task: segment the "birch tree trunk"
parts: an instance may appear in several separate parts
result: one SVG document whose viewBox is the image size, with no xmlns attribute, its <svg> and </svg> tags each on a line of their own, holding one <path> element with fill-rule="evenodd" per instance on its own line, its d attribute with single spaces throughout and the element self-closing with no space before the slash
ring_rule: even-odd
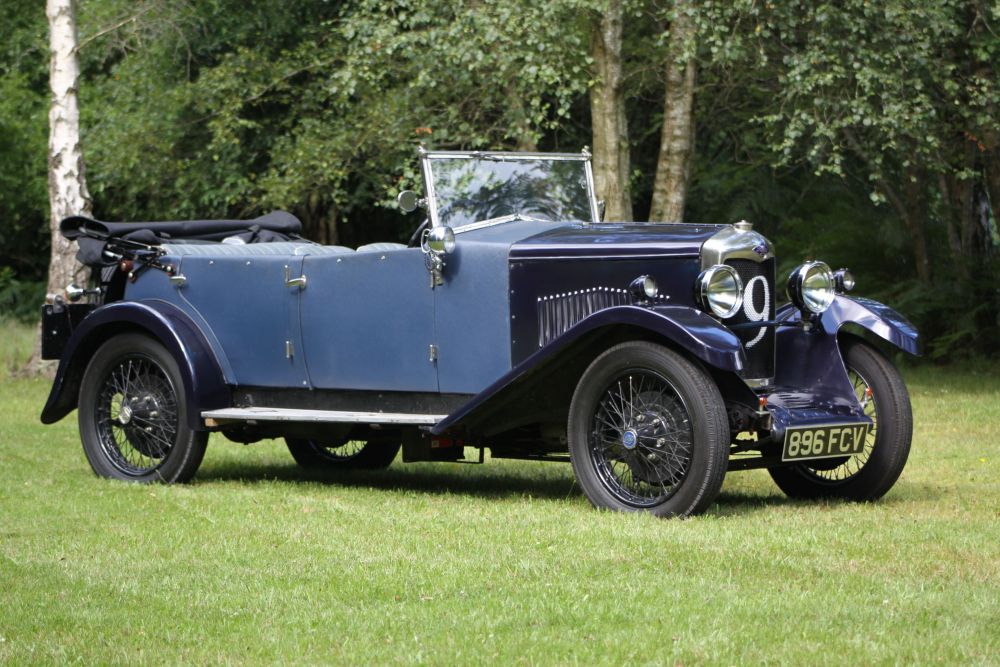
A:
<svg viewBox="0 0 1000 667">
<path fill-rule="evenodd" d="M 593 161 L 595 185 L 598 194 L 605 202 L 607 220 L 627 221 L 633 218 L 629 180 L 630 159 L 629 152 L 629 138 L 623 90 L 622 51 L 622 37 L 623 21 L 622 0 L 609 0 L 606 11 L 594 20 L 591 30 L 591 51 L 594 62 L 596 80 L 590 91 L 593 143 Z"/>
<path fill-rule="evenodd" d="M 653 188 L 653 193 L 649 221 L 683 222 L 693 148 L 694 136 L 693 102 L 696 70 L 695 59 L 691 53 L 695 32 L 694 20 L 684 11 L 683 2 L 678 2 L 678 12 L 670 28 L 667 59 L 664 111 L 659 154 Z"/>
<path fill-rule="evenodd" d="M 77 36 L 73 0 L 46 0 L 46 12 L 50 29 L 50 79 L 51 101 L 49 117 L 49 155 L 48 159 L 51 248 L 47 288 L 47 300 L 61 293 L 70 282 L 81 282 L 85 276 L 84 269 L 75 259 L 75 246 L 59 233 L 59 222 L 65 217 L 78 214 L 91 215 L 91 200 L 86 187 L 80 139 L 77 91 L 79 76 L 79 63 L 77 53 Z M 34 371 L 41 370 L 40 346 L 41 340 L 39 335 L 33 357 L 27 366 Z"/>
<path fill-rule="evenodd" d="M 86 187 L 80 136 L 77 90 L 79 77 L 79 63 L 76 50 L 77 36 L 73 0 L 47 0 L 46 11 L 50 26 L 50 73 L 51 103 L 49 117 L 49 165 L 50 228 L 52 243 L 48 284 L 48 293 L 61 293 L 66 285 L 79 277 L 83 269 L 75 260 L 75 247 L 59 233 L 59 223 L 65 216 L 91 214 L 91 199 Z"/>
</svg>

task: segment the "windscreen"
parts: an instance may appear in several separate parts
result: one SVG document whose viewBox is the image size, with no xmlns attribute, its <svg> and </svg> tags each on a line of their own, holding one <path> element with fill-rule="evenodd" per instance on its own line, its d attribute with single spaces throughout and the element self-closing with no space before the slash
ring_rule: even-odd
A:
<svg viewBox="0 0 1000 667">
<path fill-rule="evenodd" d="M 577 220 L 592 221 L 591 207 L 584 160 L 520 159 L 481 157 L 462 158 L 448 157 L 432 157 L 430 163 L 439 223 L 456 228 L 473 223 L 516 214 L 531 218 L 558 221 Z"/>
</svg>

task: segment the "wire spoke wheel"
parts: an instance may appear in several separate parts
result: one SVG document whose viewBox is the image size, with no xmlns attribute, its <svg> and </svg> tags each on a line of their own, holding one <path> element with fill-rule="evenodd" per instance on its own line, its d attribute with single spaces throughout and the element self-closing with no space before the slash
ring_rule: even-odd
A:
<svg viewBox="0 0 1000 667">
<path fill-rule="evenodd" d="M 330 446 L 318 445 L 324 449 L 327 456 L 334 460 L 345 461 L 351 460 L 360 454 L 366 446 L 366 442 L 362 440 L 350 440 L 338 446 Z"/>
<path fill-rule="evenodd" d="M 806 499 L 821 498 L 840 498 L 859 501 L 875 500 L 884 495 L 898 479 L 907 460 L 912 434 L 912 413 L 908 394 L 898 371 L 875 349 L 860 341 L 853 341 L 844 345 L 842 354 L 848 379 L 854 394 L 864 413 L 872 422 L 862 451 L 856 455 L 803 462 L 768 470 L 776 483 L 789 497 Z"/>
<path fill-rule="evenodd" d="M 685 478 L 690 468 L 693 448 L 693 433 L 689 415 L 672 386 L 661 374 L 645 370 L 631 369 L 612 382 L 603 393 L 593 417 L 590 453 L 593 464 L 608 491 L 625 504 L 639 508 L 654 506 L 671 497 Z"/>
<path fill-rule="evenodd" d="M 193 429 L 189 422 L 183 377 L 176 361 L 158 341 L 143 335 L 129 333 L 111 338 L 95 353 L 82 378 L 79 402 L 79 422 L 84 451 L 93 470 L 100 476 L 135 482 L 185 482 L 193 477 L 203 458 L 208 439 L 207 431 Z"/>
<path fill-rule="evenodd" d="M 392 437 L 374 440 L 354 439 L 317 440 L 285 437 L 286 444 L 295 461 L 304 468 L 313 469 L 383 469 L 389 466 L 396 457 L 401 446 L 398 440 Z"/>
<path fill-rule="evenodd" d="M 856 396 L 863 409 L 865 415 L 871 419 L 872 423 L 865 440 L 863 451 L 855 455 L 847 457 L 817 460 L 803 463 L 803 471 L 816 477 L 818 483 L 838 483 L 848 480 L 856 475 L 864 468 L 871 456 L 877 441 L 877 431 L 878 427 L 876 403 L 874 399 L 874 393 L 870 384 L 858 371 L 852 368 L 847 368 L 849 378 L 851 382 Z"/>
<path fill-rule="evenodd" d="M 571 401 L 567 430 L 570 458 L 580 487 L 595 506 L 618 511 L 645 511 L 663 517 L 689 516 L 704 511 L 717 495 L 726 471 L 729 433 L 724 404 L 717 387 L 701 367 L 676 352 L 651 342 L 633 341 L 614 346 L 595 358 L 580 378 Z"/>
<path fill-rule="evenodd" d="M 164 370 L 148 358 L 140 355 L 130 355 L 120 360 L 106 377 L 97 398 L 96 413 L 96 426 L 100 444 L 110 463 L 124 474 L 134 476 L 147 475 L 161 466 L 174 445 L 178 432 L 178 412 L 175 391 Z"/>
</svg>

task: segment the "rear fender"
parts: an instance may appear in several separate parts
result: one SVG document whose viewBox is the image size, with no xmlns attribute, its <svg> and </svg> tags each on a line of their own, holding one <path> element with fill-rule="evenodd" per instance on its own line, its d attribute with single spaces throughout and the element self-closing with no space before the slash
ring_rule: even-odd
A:
<svg viewBox="0 0 1000 667">
<path fill-rule="evenodd" d="M 222 370 L 223 366 L 205 338 L 188 316 L 175 306 L 166 302 L 152 301 L 120 301 L 97 308 L 82 321 L 66 344 L 49 397 L 41 415 L 41 421 L 47 424 L 59 421 L 77 407 L 80 385 L 87 365 L 99 346 L 114 336 L 126 332 L 144 333 L 159 341 L 176 360 L 180 369 L 187 399 L 188 424 L 192 429 L 205 430 L 200 415 L 201 411 L 230 406 L 231 395 Z"/>
<path fill-rule="evenodd" d="M 571 380 L 552 372 L 564 365 L 582 372 L 581 363 L 589 361 L 594 344 L 606 343 L 614 331 L 628 330 L 627 338 L 641 338 L 664 342 L 702 361 L 712 370 L 736 373 L 743 368 L 745 358 L 740 340 L 729 330 L 701 311 L 682 306 L 662 306 L 651 308 L 632 306 L 620 306 L 602 310 L 584 319 L 527 358 L 432 428 L 435 435 L 460 427 L 466 427 L 489 420 L 497 421 L 498 415 L 506 415 L 522 404 L 538 403 L 531 398 L 537 396 L 543 402 L 552 402 L 554 393 L 569 406 L 565 394 L 572 391 L 576 377 Z"/>
</svg>

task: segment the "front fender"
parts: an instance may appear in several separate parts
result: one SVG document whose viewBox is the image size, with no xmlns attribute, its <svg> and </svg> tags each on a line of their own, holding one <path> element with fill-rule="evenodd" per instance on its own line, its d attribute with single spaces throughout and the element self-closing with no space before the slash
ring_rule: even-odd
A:
<svg viewBox="0 0 1000 667">
<path fill-rule="evenodd" d="M 780 327 L 776 334 L 776 370 L 774 391 L 767 396 L 767 405 L 773 417 L 776 437 L 780 439 L 786 427 L 794 422 L 800 424 L 812 419 L 825 419 L 832 415 L 867 419 L 850 380 L 843 359 L 838 333 L 847 324 L 857 325 L 911 354 L 919 354 L 919 337 L 916 329 L 897 312 L 883 304 L 868 299 L 848 297 L 837 295 L 828 310 L 821 315 L 820 325 L 807 330 L 801 327 Z M 776 316 L 779 321 L 794 322 L 801 319 L 801 314 L 789 303 L 780 309 Z"/>
<path fill-rule="evenodd" d="M 867 298 L 836 295 L 832 304 L 821 316 L 822 327 L 825 332 L 835 335 L 846 325 L 857 325 L 907 353 L 917 356 L 922 355 L 922 342 L 916 328 L 899 312 L 884 304 Z M 801 319 L 801 315 L 792 304 L 785 304 L 776 315 L 777 320 L 793 321 Z"/>
<path fill-rule="evenodd" d="M 659 306 L 651 308 L 635 306 L 619 306 L 602 310 L 582 320 L 548 345 L 526 359 L 519 367 L 533 360 L 539 361 L 552 356 L 592 331 L 614 325 L 634 326 L 658 334 L 711 366 L 736 373 L 743 369 L 745 358 L 741 342 L 733 332 L 700 310 L 684 306 Z"/>
<path fill-rule="evenodd" d="M 433 434 L 440 434 L 459 425 L 492 406 L 507 400 L 514 394 L 525 394 L 540 369 L 551 366 L 563 358 L 568 358 L 589 339 L 603 330 L 624 326 L 654 334 L 658 338 L 665 339 L 709 365 L 725 371 L 738 372 L 743 368 L 745 358 L 742 346 L 736 335 L 703 312 L 685 306 L 659 306 L 651 308 L 635 306 L 619 306 L 602 310 L 582 320 L 527 358 L 432 428 Z"/>
<path fill-rule="evenodd" d="M 230 404 L 231 396 L 223 374 L 222 367 L 205 338 L 186 314 L 175 306 L 164 301 L 151 300 L 147 301 L 121 301 L 99 307 L 87 316 L 74 331 L 64 350 L 48 400 L 41 414 L 41 421 L 46 424 L 55 423 L 77 407 L 80 384 L 87 365 L 99 346 L 116 334 L 127 332 L 140 332 L 148 334 L 163 344 L 177 362 L 181 372 L 187 400 L 189 426 L 194 429 L 204 429 L 200 416 L 203 410 L 226 407 Z"/>
<path fill-rule="evenodd" d="M 846 324 L 856 324 L 904 351 L 917 356 L 922 353 L 922 343 L 917 330 L 905 317 L 885 304 L 862 297 L 848 297 L 837 295 L 828 310 L 823 313 L 822 322 L 824 330 L 835 333 Z"/>
</svg>

